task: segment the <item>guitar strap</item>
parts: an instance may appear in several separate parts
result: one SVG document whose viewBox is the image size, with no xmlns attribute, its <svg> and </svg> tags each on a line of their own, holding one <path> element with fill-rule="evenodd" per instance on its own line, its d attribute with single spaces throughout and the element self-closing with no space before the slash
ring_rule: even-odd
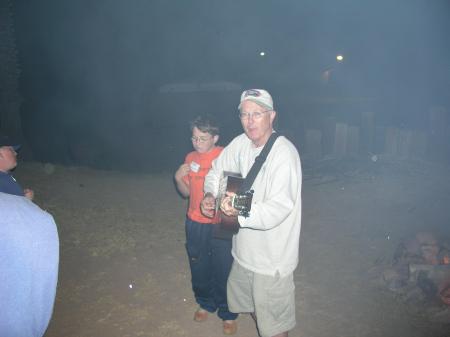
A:
<svg viewBox="0 0 450 337">
<path fill-rule="evenodd" d="M 267 142 L 260 153 L 255 159 L 255 161 L 246 177 L 245 178 L 241 186 L 238 191 L 238 194 L 246 192 L 250 190 L 256 177 L 259 172 L 269 153 L 275 141 L 280 134 L 274 131 L 269 138 Z"/>
</svg>

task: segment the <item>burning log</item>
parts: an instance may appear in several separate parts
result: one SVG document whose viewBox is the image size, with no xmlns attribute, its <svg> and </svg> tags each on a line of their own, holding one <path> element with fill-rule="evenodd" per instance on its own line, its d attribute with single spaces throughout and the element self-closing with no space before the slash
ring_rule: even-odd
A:
<svg viewBox="0 0 450 337">
<path fill-rule="evenodd" d="M 392 263 L 379 271 L 380 278 L 378 279 L 390 290 L 397 293 L 408 303 L 424 304 L 442 307 L 442 302 L 449 307 L 445 309 L 450 313 L 450 241 L 440 239 L 439 241 L 433 233 L 425 232 L 418 232 L 411 238 L 400 242 L 393 256 Z M 450 320 L 449 316 L 446 321 Z"/>
<path fill-rule="evenodd" d="M 442 302 L 445 304 L 450 306 L 450 280 L 447 280 L 442 283 L 440 288 L 439 291 L 439 296 Z"/>
<path fill-rule="evenodd" d="M 434 281 L 439 282 L 443 281 L 450 278 L 450 264 L 431 265 L 429 264 L 410 264 L 409 266 L 410 278 L 417 279 L 418 273 L 422 272 L 426 273 L 427 277 Z"/>
<path fill-rule="evenodd" d="M 433 265 L 423 264 L 410 264 L 409 267 L 410 280 L 418 282 L 417 284 L 429 298 L 438 297 L 441 301 L 447 305 L 450 305 L 450 264 Z"/>
</svg>

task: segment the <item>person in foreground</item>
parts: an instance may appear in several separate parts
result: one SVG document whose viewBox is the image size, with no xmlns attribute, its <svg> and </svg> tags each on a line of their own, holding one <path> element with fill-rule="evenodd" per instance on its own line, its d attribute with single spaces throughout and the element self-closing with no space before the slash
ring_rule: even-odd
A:
<svg viewBox="0 0 450 337">
<path fill-rule="evenodd" d="M 41 209 L 27 198 L 0 192 L 0 236 L 1 240 L 0 251 L 0 337 L 42 337 L 46 330 L 52 314 L 56 291 L 57 283 L 59 256 L 59 241 L 56 225 L 51 215 Z"/>
<path fill-rule="evenodd" d="M 251 313 L 256 322 L 259 333 L 262 337 L 285 336 L 296 325 L 295 310 L 295 289 L 293 273 L 298 264 L 299 243 L 301 224 L 301 195 L 302 175 L 300 157 L 294 145 L 283 136 L 279 136 L 273 145 L 252 186 L 254 191 L 249 217 L 237 216 L 240 228 L 232 239 L 232 255 L 234 259 L 227 286 L 228 302 L 230 311 L 240 313 Z M 239 214 L 231 204 L 232 195 L 228 194 L 222 201 L 216 201 L 221 177 L 224 171 L 239 173 L 245 177 L 274 130 L 273 125 L 276 116 L 271 95 L 264 89 L 250 89 L 242 93 L 239 108 L 239 115 L 244 133 L 234 138 L 213 163 L 211 169 L 205 179 L 204 188 L 205 196 L 201 203 L 201 209 L 206 216 L 214 216 L 215 203 L 220 202 L 220 211 L 229 216 L 235 216 Z"/>
<path fill-rule="evenodd" d="M 227 280 L 233 260 L 231 254 L 231 240 L 218 239 L 214 237 L 214 225 L 218 219 L 206 217 L 201 213 L 200 204 L 203 197 L 203 188 L 204 178 L 211 167 L 211 162 L 222 152 L 222 147 L 216 146 L 219 136 L 219 129 L 210 116 L 199 116 L 191 124 L 192 135 L 191 139 L 194 150 L 187 155 L 184 162 L 175 173 L 175 183 L 181 195 L 189 198 L 189 206 L 185 223 L 186 235 L 186 247 L 190 265 L 192 280 L 192 286 L 196 300 L 199 306 L 194 315 L 194 320 L 198 322 L 206 321 L 209 313 L 217 311 L 217 315 L 223 320 L 223 333 L 229 335 L 236 333 L 237 328 L 236 319 L 238 315 L 228 310 L 226 290 Z"/>
<path fill-rule="evenodd" d="M 16 180 L 11 174 L 10 171 L 14 169 L 17 165 L 17 152 L 21 146 L 10 141 L 8 137 L 4 136 L 0 136 L 0 192 L 17 195 L 20 196 L 24 196 L 30 200 L 33 200 L 34 196 L 34 192 L 30 189 L 23 189 Z"/>
</svg>

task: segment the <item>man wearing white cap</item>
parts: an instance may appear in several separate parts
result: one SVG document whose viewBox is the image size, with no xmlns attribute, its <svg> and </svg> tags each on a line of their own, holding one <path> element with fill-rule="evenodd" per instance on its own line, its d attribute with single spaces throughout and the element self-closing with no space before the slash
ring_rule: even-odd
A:
<svg viewBox="0 0 450 337">
<path fill-rule="evenodd" d="M 261 337 L 288 336 L 288 331 L 295 327 L 295 287 L 292 275 L 298 264 L 299 243 L 301 223 L 301 194 L 302 176 L 300 158 L 295 146 L 283 136 L 278 136 L 251 187 L 254 191 L 250 213 L 247 217 L 239 214 L 233 206 L 230 195 L 220 201 L 220 211 L 229 216 L 237 216 L 240 228 L 233 238 L 232 253 L 234 261 L 228 281 L 228 303 L 231 312 L 250 312 L 255 319 Z M 264 89 L 250 89 L 242 93 L 239 107 L 239 115 L 244 133 L 234 138 L 213 163 L 210 171 L 206 177 L 204 187 L 205 196 L 202 202 L 202 210 L 205 215 L 213 216 L 221 178 L 226 171 L 239 173 L 245 178 L 258 156 L 274 131 L 273 123 L 276 116 L 271 95 Z"/>
</svg>

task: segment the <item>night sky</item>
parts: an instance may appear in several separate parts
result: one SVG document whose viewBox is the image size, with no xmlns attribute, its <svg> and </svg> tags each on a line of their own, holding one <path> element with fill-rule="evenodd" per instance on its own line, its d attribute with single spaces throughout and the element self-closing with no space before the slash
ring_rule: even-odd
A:
<svg viewBox="0 0 450 337">
<path fill-rule="evenodd" d="M 450 108 L 450 2 L 442 0 L 339 1 L 323 0 L 249 1 L 88 0 L 69 1 L 53 0 L 16 0 L 13 6 L 21 71 L 20 88 L 23 99 L 22 112 L 24 132 L 37 160 L 110 169 L 143 170 L 147 171 L 174 170 L 191 148 L 188 122 L 199 113 L 211 113 L 219 119 L 222 127 L 222 146 L 241 131 L 236 109 L 241 91 L 249 87 L 266 88 L 272 93 L 278 113 L 278 129 L 286 133 L 301 150 L 305 129 L 316 127 L 324 117 L 332 115 L 338 122 L 355 123 L 361 111 L 374 111 L 379 124 L 420 129 L 427 123 L 427 111 L 431 106 L 440 105 Z M 326 84 L 322 77 L 327 69 L 331 75 Z M 345 56 L 342 64 L 335 61 L 338 54 Z"/>
</svg>

